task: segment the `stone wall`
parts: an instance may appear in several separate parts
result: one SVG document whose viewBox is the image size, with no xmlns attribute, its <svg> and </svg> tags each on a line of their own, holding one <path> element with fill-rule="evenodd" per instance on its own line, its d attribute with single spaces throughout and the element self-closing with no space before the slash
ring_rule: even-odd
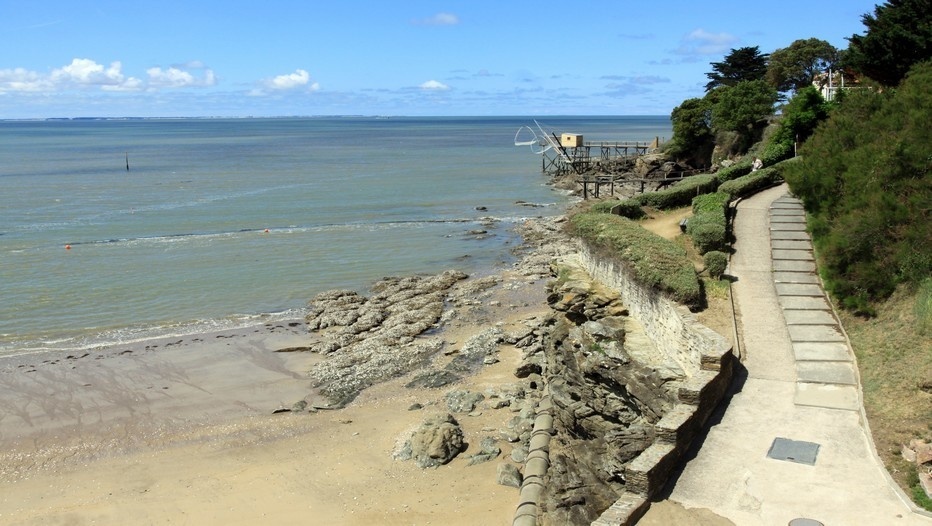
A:
<svg viewBox="0 0 932 526">
<path fill-rule="evenodd" d="M 649 507 L 650 501 L 665 485 L 670 475 L 703 427 L 709 416 L 724 398 L 732 379 L 734 360 L 731 346 L 725 338 L 701 324 L 687 308 L 670 300 L 658 291 L 639 284 L 622 264 L 593 256 L 593 252 L 584 247 L 580 254 L 581 261 L 593 278 L 614 289 L 618 290 L 631 316 L 639 320 L 660 349 L 678 362 L 690 377 L 678 393 L 679 403 L 657 423 L 655 442 L 626 467 L 627 487 L 625 493 L 597 520 L 593 522 L 593 526 L 614 526 L 635 524 Z"/>
<path fill-rule="evenodd" d="M 730 346 L 723 337 L 698 322 L 693 314 L 684 306 L 672 301 L 656 290 L 641 285 L 633 278 L 633 274 L 620 263 L 595 256 L 593 252 L 584 246 L 579 255 L 582 265 L 594 279 L 613 289 L 618 291 L 631 316 L 640 321 L 649 337 L 690 376 L 703 368 L 716 367 L 724 354 L 732 352 Z"/>
</svg>

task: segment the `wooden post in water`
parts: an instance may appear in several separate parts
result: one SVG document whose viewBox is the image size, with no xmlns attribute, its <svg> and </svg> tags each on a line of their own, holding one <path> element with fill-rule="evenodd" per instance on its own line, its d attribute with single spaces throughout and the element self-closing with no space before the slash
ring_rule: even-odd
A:
<svg viewBox="0 0 932 526">
<path fill-rule="evenodd" d="M 126 152 L 126 158 L 125 156 L 126 164 L 126 171 L 128 172 L 130 169 L 128 158 L 128 152 Z"/>
</svg>

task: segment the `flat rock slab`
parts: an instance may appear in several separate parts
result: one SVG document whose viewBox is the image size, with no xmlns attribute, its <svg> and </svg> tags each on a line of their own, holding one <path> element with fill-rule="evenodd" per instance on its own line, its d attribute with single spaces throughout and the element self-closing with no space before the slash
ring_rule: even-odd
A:
<svg viewBox="0 0 932 526">
<path fill-rule="evenodd" d="M 776 239 L 771 242 L 772 249 L 802 250 L 812 250 L 811 242 L 807 240 L 784 240 Z"/>
<path fill-rule="evenodd" d="M 790 336 L 791 342 L 837 342 L 846 343 L 845 338 L 836 326 L 826 325 L 789 325 L 788 329 Z"/>
<path fill-rule="evenodd" d="M 857 378 L 852 362 L 832 362 L 804 361 L 796 363 L 797 373 L 797 381 L 802 382 L 828 384 L 850 385 L 854 386 L 857 385 Z"/>
<path fill-rule="evenodd" d="M 809 241 L 810 237 L 808 233 L 804 231 L 776 231 L 771 231 L 771 240 L 805 240 Z"/>
<path fill-rule="evenodd" d="M 782 260 L 806 260 L 810 261 L 814 259 L 812 251 L 808 249 L 802 250 L 772 249 L 772 255 L 773 259 Z"/>
<path fill-rule="evenodd" d="M 825 310 L 792 310 L 788 309 L 784 311 L 784 316 L 788 325 L 832 325 L 838 323 L 831 311 Z"/>
<path fill-rule="evenodd" d="M 792 344 L 795 359 L 799 361 L 852 361 L 847 345 L 840 342 L 800 342 Z"/>
<path fill-rule="evenodd" d="M 773 270 L 776 271 L 812 272 L 816 271 L 815 262 L 811 261 L 791 260 L 773 260 Z"/>
<path fill-rule="evenodd" d="M 806 221 L 804 214 L 800 213 L 794 214 L 774 214 L 771 218 L 771 223 L 803 223 L 803 225 Z"/>
<path fill-rule="evenodd" d="M 818 276 L 811 272 L 801 272 L 777 271 L 773 274 L 775 283 L 790 283 L 811 284 L 820 285 L 820 281 Z"/>
<path fill-rule="evenodd" d="M 779 283 L 779 282 L 774 285 L 778 296 L 808 296 L 821 297 L 825 295 L 820 285 L 816 284 L 802 283 Z"/>
<path fill-rule="evenodd" d="M 784 309 L 821 310 L 831 310 L 831 308 L 824 296 L 820 297 L 804 296 L 782 296 L 778 298 L 778 300 Z"/>
<path fill-rule="evenodd" d="M 806 231 L 806 225 L 804 221 L 800 223 L 787 223 L 783 222 L 771 223 L 771 231 Z"/>
<path fill-rule="evenodd" d="M 859 399 L 857 390 L 855 386 L 844 385 L 797 382 L 794 401 L 797 405 L 857 411 L 859 407 Z"/>
</svg>

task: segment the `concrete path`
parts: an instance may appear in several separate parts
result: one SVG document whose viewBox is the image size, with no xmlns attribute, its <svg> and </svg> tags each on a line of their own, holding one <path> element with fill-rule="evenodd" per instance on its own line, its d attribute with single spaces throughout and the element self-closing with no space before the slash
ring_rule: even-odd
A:
<svg viewBox="0 0 932 526">
<path fill-rule="evenodd" d="M 671 488 L 669 498 L 689 508 L 706 508 L 740 525 L 785 525 L 797 518 L 809 518 L 828 525 L 932 525 L 932 519 L 912 512 L 896 491 L 876 455 L 863 424 L 857 373 L 852 352 L 818 281 L 802 209 L 784 185 L 758 194 L 740 203 L 734 227 L 737 240 L 729 271 L 736 279 L 733 289 L 741 324 L 743 366 L 733 395 L 724 411 L 713 415 L 708 433 Z"/>
</svg>

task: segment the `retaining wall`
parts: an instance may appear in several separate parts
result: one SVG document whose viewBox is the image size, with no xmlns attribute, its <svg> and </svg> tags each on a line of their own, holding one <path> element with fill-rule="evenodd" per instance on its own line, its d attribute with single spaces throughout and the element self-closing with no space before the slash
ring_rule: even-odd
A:
<svg viewBox="0 0 932 526">
<path fill-rule="evenodd" d="M 596 257 L 585 246 L 580 255 L 583 265 L 594 279 L 618 291 L 631 316 L 638 320 L 657 347 L 679 363 L 689 377 L 678 393 L 678 403 L 655 425 L 656 441 L 626 466 L 626 492 L 594 522 L 592 526 L 614 526 L 634 524 L 649 509 L 650 501 L 666 484 L 670 475 L 703 427 L 709 416 L 725 396 L 732 379 L 734 360 L 731 344 L 722 336 L 698 322 L 694 314 L 656 290 L 642 285 L 635 280 L 632 273 L 621 263 Z"/>
<path fill-rule="evenodd" d="M 627 489 L 623 495 L 592 524 L 596 526 L 633 525 L 648 510 L 651 501 L 665 485 L 670 475 L 703 427 L 709 416 L 723 399 L 732 379 L 734 357 L 731 346 L 725 338 L 701 324 L 687 308 L 671 300 L 658 291 L 638 283 L 628 269 L 622 264 L 597 257 L 586 246 L 580 252 L 581 263 L 593 279 L 618 291 L 631 316 L 639 321 L 660 350 L 679 363 L 688 376 L 678 393 L 678 403 L 655 425 L 656 441 L 628 464 L 625 472 Z M 552 404 L 546 394 L 538 410 L 538 416 L 548 415 L 535 424 L 532 436 L 538 435 L 541 440 L 532 465 L 531 454 L 525 467 L 525 481 L 522 485 L 520 503 L 513 522 L 514 526 L 536 525 L 537 521 L 537 498 L 542 488 L 542 477 L 549 464 L 549 437 L 552 432 Z M 537 428 L 539 423 L 550 423 L 546 428 Z"/>
</svg>

